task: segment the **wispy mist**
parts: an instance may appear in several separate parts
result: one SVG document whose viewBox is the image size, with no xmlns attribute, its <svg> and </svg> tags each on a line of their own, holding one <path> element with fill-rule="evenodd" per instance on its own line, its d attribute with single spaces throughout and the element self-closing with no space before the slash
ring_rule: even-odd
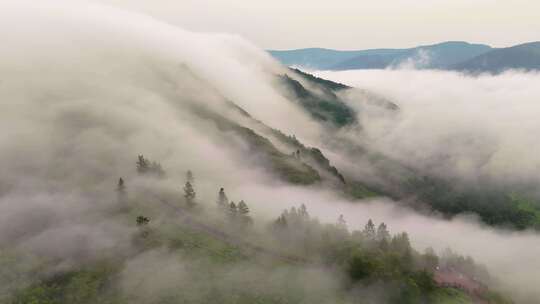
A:
<svg viewBox="0 0 540 304">
<path fill-rule="evenodd" d="M 390 155 L 412 166 L 422 166 L 441 173 L 456 175 L 474 180 L 482 176 L 505 182 L 520 182 L 527 181 L 537 183 L 540 160 L 537 155 L 539 143 L 535 136 L 540 130 L 536 116 L 540 109 L 538 100 L 540 75 L 533 73 L 522 73 L 513 70 L 497 76 L 483 75 L 476 77 L 450 72 L 406 70 L 381 70 L 375 71 L 320 72 L 318 75 L 375 92 L 398 104 L 401 109 L 399 116 L 359 114 L 370 144 Z M 351 106 L 356 102 L 351 98 Z"/>
</svg>

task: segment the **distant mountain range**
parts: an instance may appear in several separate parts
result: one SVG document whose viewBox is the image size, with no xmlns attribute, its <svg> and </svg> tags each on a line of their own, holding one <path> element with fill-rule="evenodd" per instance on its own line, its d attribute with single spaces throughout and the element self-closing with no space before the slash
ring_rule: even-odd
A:
<svg viewBox="0 0 540 304">
<path fill-rule="evenodd" d="M 311 48 L 279 51 L 269 50 L 270 54 L 285 65 L 302 67 L 310 69 L 331 70 L 379 69 L 407 67 L 421 69 L 431 69 L 454 70 L 475 73 L 489 72 L 498 73 L 508 69 L 540 70 L 540 42 L 533 42 L 506 48 L 493 48 L 487 45 L 455 41 L 404 49 L 375 49 L 352 51 L 345 51 L 317 48 Z"/>
<path fill-rule="evenodd" d="M 493 49 L 490 51 L 460 63 L 451 66 L 452 70 L 457 70 L 475 72 L 484 72 L 499 73 L 509 69 L 540 70 L 540 42 L 532 42 L 530 43 L 522 44 L 507 48 Z"/>
</svg>

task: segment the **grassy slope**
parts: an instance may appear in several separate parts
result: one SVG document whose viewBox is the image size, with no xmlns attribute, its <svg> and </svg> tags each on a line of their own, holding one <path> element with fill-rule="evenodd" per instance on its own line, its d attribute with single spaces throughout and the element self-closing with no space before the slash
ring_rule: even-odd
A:
<svg viewBox="0 0 540 304">
<path fill-rule="evenodd" d="M 299 152 L 299 155 L 294 157 L 317 171 L 323 181 L 326 180 L 338 188 L 344 191 L 345 194 L 353 198 L 360 199 L 379 195 L 377 192 L 361 182 L 350 179 L 346 179 L 337 168 L 333 166 L 320 149 L 306 146 L 293 136 L 287 135 L 276 129 L 270 127 L 255 119 L 247 112 L 233 102 L 229 101 L 227 103 L 229 107 L 248 119 L 254 124 L 258 126 L 258 130 L 251 130 L 256 134 L 260 128 L 264 134 L 271 135 L 271 138 L 278 141 L 289 149 L 288 155 L 294 152 Z M 295 69 L 290 70 L 303 78 L 312 85 L 316 86 L 331 98 L 325 102 L 333 104 L 339 99 L 333 92 L 350 88 L 342 84 L 337 83 L 319 78 Z M 348 107 L 341 101 L 334 105 L 339 108 L 344 107 Z M 339 115 L 340 111 L 329 112 L 329 115 Z M 298 82 L 298 85 L 302 86 L 302 90 L 308 91 L 308 90 Z M 352 110 L 347 111 L 348 115 L 352 115 Z M 249 136 L 245 138 L 250 140 L 254 136 Z M 281 162 L 279 161 L 275 163 L 279 166 Z M 338 117 L 333 120 L 340 120 Z M 352 118 L 347 118 L 347 120 L 352 120 Z"/>
<path fill-rule="evenodd" d="M 452 288 L 441 288 L 432 294 L 430 298 L 433 304 L 474 304 L 471 298 L 460 290 Z"/>
<path fill-rule="evenodd" d="M 244 127 L 228 119 L 223 116 L 203 108 L 196 108 L 195 111 L 200 117 L 213 121 L 221 132 L 232 132 L 244 140 L 247 144 L 251 154 L 263 160 L 263 164 L 272 172 L 285 181 L 295 184 L 307 185 L 319 182 L 321 178 L 317 170 L 293 157 L 283 153 L 276 148 L 268 139 L 260 135 L 250 128 Z M 234 107 L 241 110 L 241 109 L 236 106 Z M 242 113 L 248 114 L 242 110 Z"/>
</svg>

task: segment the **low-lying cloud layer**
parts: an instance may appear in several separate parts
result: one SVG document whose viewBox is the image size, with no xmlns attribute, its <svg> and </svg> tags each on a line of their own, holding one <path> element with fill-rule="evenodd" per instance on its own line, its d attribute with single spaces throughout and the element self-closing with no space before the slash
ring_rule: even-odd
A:
<svg viewBox="0 0 540 304">
<path fill-rule="evenodd" d="M 540 112 L 540 104 L 537 97 L 540 93 L 540 74 L 511 71 L 497 76 L 485 75 L 474 77 L 452 72 L 407 70 L 366 70 L 368 71 L 318 72 L 319 76 L 341 82 L 364 89 L 383 96 L 398 104 L 401 109 L 399 116 L 359 114 L 370 144 L 375 146 L 386 154 L 415 167 L 421 166 L 449 174 L 467 178 L 473 181 L 483 176 L 502 182 L 539 182 L 540 159 L 537 154 L 540 148 L 540 142 L 535 138 L 540 130 L 536 115 Z M 355 106 L 356 101 L 351 98 L 351 105 Z"/>
<path fill-rule="evenodd" d="M 452 72 L 408 70 L 373 70 L 336 72 L 324 71 L 316 72 L 318 76 L 364 89 L 395 102 L 400 108 L 399 115 L 369 111 L 354 98 L 359 93 L 351 92 L 348 99 L 351 105 L 360 111 L 359 117 L 364 129 L 361 140 L 378 150 L 412 167 L 445 177 L 457 177 L 470 183 L 485 182 L 494 182 L 501 185 L 537 185 L 539 181 L 540 158 L 537 153 L 540 149 L 536 134 L 540 132 L 537 116 L 540 111 L 540 103 L 537 98 L 540 94 L 540 74 L 511 71 L 496 76 L 484 75 L 474 77 Z M 469 254 L 488 265 L 512 289 L 531 293 L 540 299 L 540 294 L 534 290 L 535 279 L 540 275 L 539 242 L 540 236 L 535 232 L 520 233 L 499 231 L 480 226 L 465 218 L 448 222 L 412 215 L 392 221 L 400 229 L 411 231 L 418 245 L 448 246 Z"/>
</svg>

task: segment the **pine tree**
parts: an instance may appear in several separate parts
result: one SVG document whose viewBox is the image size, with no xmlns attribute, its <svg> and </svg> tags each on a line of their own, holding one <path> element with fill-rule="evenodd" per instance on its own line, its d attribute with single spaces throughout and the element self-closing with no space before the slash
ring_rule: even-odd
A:
<svg viewBox="0 0 540 304">
<path fill-rule="evenodd" d="M 148 237 L 148 236 L 150 232 L 149 228 L 147 227 L 150 221 L 151 220 L 147 217 L 143 216 L 138 216 L 136 219 L 137 227 L 138 225 L 141 229 L 141 236 L 144 238 Z"/>
<path fill-rule="evenodd" d="M 190 184 L 194 185 L 194 176 L 191 170 L 188 170 L 186 173 L 186 181 L 192 183 Z"/>
<path fill-rule="evenodd" d="M 136 222 L 138 226 L 143 226 L 148 225 L 150 221 L 149 218 L 148 218 L 144 216 L 139 216 L 136 218 Z"/>
<path fill-rule="evenodd" d="M 248 215 L 250 211 L 249 208 L 246 203 L 242 200 L 238 203 L 238 204 L 237 208 L 240 215 L 246 216 Z"/>
<path fill-rule="evenodd" d="M 143 155 L 138 155 L 138 161 L 136 162 L 137 168 L 137 172 L 140 174 L 144 174 L 148 172 L 149 170 L 149 166 L 148 162 L 144 157 Z"/>
<path fill-rule="evenodd" d="M 147 159 L 142 155 L 138 155 L 138 161 L 136 162 L 137 168 L 137 172 L 142 175 L 149 173 L 156 176 L 161 178 L 165 176 L 165 172 L 162 167 L 160 163 L 156 162 L 152 162 Z"/>
<path fill-rule="evenodd" d="M 290 218 L 292 222 L 298 222 L 298 217 L 299 219 L 298 213 L 296 207 L 295 208 L 294 206 L 290 208 L 289 214 L 289 218 Z"/>
<path fill-rule="evenodd" d="M 375 239 L 376 234 L 375 231 L 375 226 L 370 218 L 365 226 L 363 233 L 366 238 L 371 239 Z"/>
<path fill-rule="evenodd" d="M 405 232 L 399 233 L 401 234 L 396 235 L 392 238 L 391 245 L 393 249 L 401 254 L 405 254 L 409 252 L 410 252 L 411 248 L 410 241 L 407 233 Z"/>
<path fill-rule="evenodd" d="M 231 201 L 229 205 L 229 215 L 231 218 L 232 219 L 236 218 L 238 211 L 237 207 L 235 203 Z"/>
<path fill-rule="evenodd" d="M 286 209 L 276 220 L 274 223 L 274 227 L 281 229 L 287 228 L 288 224 L 288 222 L 286 216 L 286 211 L 287 213 Z"/>
<path fill-rule="evenodd" d="M 402 235 L 404 252 L 402 254 L 402 259 L 401 259 L 403 266 L 404 269 L 411 270 L 413 266 L 413 260 L 412 251 L 407 233 L 403 232 Z"/>
<path fill-rule="evenodd" d="M 242 200 L 238 203 L 237 208 L 238 214 L 240 215 L 242 224 L 250 224 L 252 223 L 252 219 L 249 215 L 250 210 L 249 209 L 248 205 Z"/>
<path fill-rule="evenodd" d="M 288 222 L 290 218 L 290 216 L 289 211 L 286 209 L 282 211 L 282 215 L 284 219 L 285 218 Z"/>
<path fill-rule="evenodd" d="M 120 177 L 118 181 L 116 189 L 118 202 L 121 203 L 125 201 L 126 193 L 126 188 L 124 180 Z"/>
<path fill-rule="evenodd" d="M 309 214 L 305 205 L 306 204 L 302 204 L 300 207 L 298 212 L 299 216 L 305 220 L 308 220 L 309 218 Z"/>
<path fill-rule="evenodd" d="M 380 224 L 377 229 L 376 239 L 379 241 L 386 241 L 390 240 L 390 234 L 385 223 L 384 222 Z"/>
<path fill-rule="evenodd" d="M 154 162 L 151 163 L 150 170 L 151 173 L 160 178 L 166 177 L 165 176 L 165 172 L 160 163 L 154 161 Z"/>
<path fill-rule="evenodd" d="M 439 259 L 434 250 L 432 247 L 429 247 L 425 249 L 423 257 L 424 263 L 427 270 L 434 270 L 439 264 Z"/>
<path fill-rule="evenodd" d="M 347 224 L 345 220 L 343 215 L 341 214 L 338 219 L 337 223 L 337 227 L 340 229 L 347 230 Z"/>
<path fill-rule="evenodd" d="M 192 185 L 189 181 L 187 181 L 184 187 L 184 197 L 186 200 L 186 202 L 189 207 L 193 207 L 196 203 L 195 204 L 195 199 L 196 193 Z"/>
<path fill-rule="evenodd" d="M 229 206 L 229 202 L 226 194 L 225 193 L 224 188 L 220 188 L 220 190 L 218 196 L 217 203 L 218 207 L 222 208 L 226 209 L 225 208 Z"/>
<path fill-rule="evenodd" d="M 125 183 L 122 177 L 120 177 L 118 181 L 117 187 L 116 190 L 120 193 L 124 193 L 126 188 Z"/>
</svg>

